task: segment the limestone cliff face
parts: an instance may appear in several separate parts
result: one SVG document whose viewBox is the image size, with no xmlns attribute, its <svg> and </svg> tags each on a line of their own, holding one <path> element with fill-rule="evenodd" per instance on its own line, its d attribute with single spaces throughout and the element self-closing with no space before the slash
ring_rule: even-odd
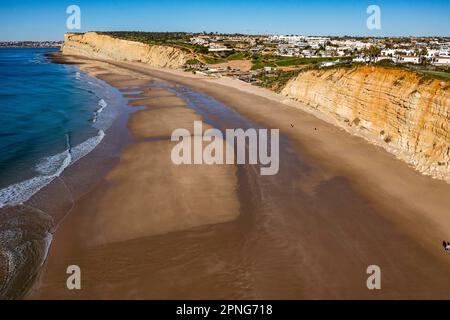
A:
<svg viewBox="0 0 450 320">
<path fill-rule="evenodd" d="M 393 153 L 423 173 L 450 182 L 450 113 L 450 83 L 437 80 L 424 81 L 416 74 L 408 71 L 366 66 L 350 69 L 326 69 L 303 72 L 288 82 L 282 93 L 291 98 L 305 103 L 311 108 L 324 115 L 326 119 L 353 133 L 361 136 Z"/>
<path fill-rule="evenodd" d="M 89 32 L 84 34 L 65 34 L 64 44 L 62 48 L 62 53 L 69 55 L 79 55 L 99 59 L 107 59 L 119 61 L 128 61 L 145 63 L 155 67 L 168 68 L 176 69 L 182 66 L 191 58 L 190 54 L 185 52 L 180 49 L 168 46 L 154 45 L 149 45 L 138 42 L 124 40 L 111 37 L 106 35 L 102 35 L 94 32 Z"/>
</svg>

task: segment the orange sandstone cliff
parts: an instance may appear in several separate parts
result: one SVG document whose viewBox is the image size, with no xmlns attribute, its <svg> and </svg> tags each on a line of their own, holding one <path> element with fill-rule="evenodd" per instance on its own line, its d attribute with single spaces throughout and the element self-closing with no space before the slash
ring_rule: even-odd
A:
<svg viewBox="0 0 450 320">
<path fill-rule="evenodd" d="M 301 73 L 295 78 L 291 79 L 281 92 L 288 97 L 307 104 L 311 111 L 324 115 L 325 119 L 384 148 L 423 173 L 450 182 L 450 134 L 449 129 L 450 83 L 437 80 L 427 80 L 415 73 L 404 70 L 388 69 L 378 67 L 364 66 L 364 67 L 312 70 Z"/>
<path fill-rule="evenodd" d="M 108 59 L 118 61 L 124 61 L 141 62 L 155 67 L 176 69 L 181 67 L 185 64 L 187 60 L 191 59 L 191 55 L 178 48 L 168 46 L 156 45 L 150 45 L 138 42 L 119 39 L 111 37 L 107 35 L 102 35 L 95 32 L 88 32 L 84 34 L 65 34 L 64 43 L 62 49 L 62 53 L 66 55 L 79 55 L 97 59 Z"/>
</svg>

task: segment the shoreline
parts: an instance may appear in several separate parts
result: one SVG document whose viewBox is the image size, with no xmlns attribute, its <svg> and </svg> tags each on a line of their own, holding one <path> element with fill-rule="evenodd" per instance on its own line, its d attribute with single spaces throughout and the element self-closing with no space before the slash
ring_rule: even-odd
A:
<svg viewBox="0 0 450 320">
<path fill-rule="evenodd" d="M 216 81 L 170 70 L 159 70 L 138 64 L 99 61 L 83 59 L 108 70 L 109 80 L 139 86 L 146 82 L 112 75 L 119 69 L 129 70 L 130 74 L 181 84 L 212 97 L 243 116 L 269 128 L 280 128 L 286 165 L 278 178 L 266 179 L 252 175 L 252 168 L 239 166 L 234 174 L 226 173 L 218 180 L 201 180 L 207 190 L 220 181 L 219 195 L 227 189 L 227 197 L 238 198 L 239 213 L 208 220 L 207 216 L 198 216 L 192 225 L 180 224 L 182 216 L 164 223 L 135 213 L 136 220 L 145 227 L 128 225 L 128 231 L 120 230 L 130 222 L 122 218 L 120 212 L 111 215 L 112 203 L 103 209 L 102 198 L 108 203 L 131 187 L 122 174 L 128 170 L 137 178 L 136 165 L 141 173 L 150 174 L 165 166 L 160 156 L 152 157 L 145 166 L 132 159 L 148 157 L 156 150 L 161 154 L 168 153 L 164 142 L 150 146 L 144 144 L 147 136 L 156 134 L 129 124 L 132 117 L 137 123 L 145 121 L 146 109 L 130 107 L 126 119 L 122 119 L 125 131 L 116 131 L 118 136 L 134 134 L 117 154 L 116 158 L 95 185 L 79 193 L 69 214 L 64 215 L 56 232 L 47 264 L 42 270 L 41 277 L 27 297 L 32 299 L 55 298 L 237 298 L 390 298 L 447 297 L 445 288 L 440 285 L 449 264 L 440 247 L 442 239 L 450 229 L 442 213 L 448 203 L 444 196 L 449 190 L 446 184 L 421 175 L 387 153 L 301 111 L 272 100 L 270 92 L 255 90 L 233 80 Z M 348 271 L 371 262 L 375 258 L 385 262 L 389 273 L 387 287 L 392 289 L 391 293 L 372 294 L 363 287 L 364 272 L 342 283 Z M 69 292 L 64 288 L 66 275 L 61 266 L 78 257 L 87 270 L 88 289 L 79 293 Z M 241 241 L 248 244 L 250 258 L 233 262 L 237 258 L 230 249 L 242 247 Z M 425 275 L 419 270 L 406 270 L 409 259 L 435 271 L 435 275 Z M 210 270 L 204 274 L 183 279 L 182 265 L 191 269 Z M 172 120 L 177 116 L 170 116 L 164 134 L 181 124 Z M 164 101 L 164 107 L 179 108 L 168 93 Z M 154 274 L 133 290 L 147 269 Z M 400 249 L 400 261 L 388 256 L 383 251 L 396 252 Z M 209 285 L 220 288 L 212 297 L 206 295 Z M 123 269 L 131 273 L 131 279 L 126 279 L 115 272 Z M 198 257 L 209 257 L 195 259 L 182 253 L 188 248 Z M 328 288 L 314 288 L 313 283 L 332 283 Z M 430 284 L 430 292 L 407 292 L 415 288 L 424 289 Z M 180 286 L 166 282 L 174 276 L 181 282 Z M 118 294 L 106 285 L 112 281 L 113 287 L 125 290 Z M 132 202 L 138 202 L 145 198 L 144 194 L 137 192 L 137 197 Z M 342 145 L 352 152 L 345 155 L 339 153 Z M 173 177 L 155 177 L 160 184 L 166 178 L 173 183 Z M 189 111 L 185 117 L 190 121 L 198 116 Z M 376 173 L 377 162 L 388 172 Z M 197 294 L 190 293 L 187 289 L 194 285 L 198 290 Z M 111 266 L 105 265 L 97 256 L 111 261 Z M 330 261 L 338 262 L 334 270 L 327 266 Z M 264 187 L 264 181 L 275 183 L 273 188 Z M 318 210 L 318 222 L 309 214 Z M 286 265 L 291 261 L 300 269 L 296 270 Z M 287 278 L 278 273 L 276 269 L 287 271 Z M 230 115 L 229 124 L 236 124 L 237 119 Z M 163 202 L 168 197 L 167 192 L 159 195 Z M 91 74 L 102 77 L 94 66 Z M 274 187 L 281 182 L 287 183 L 286 187 Z M 277 255 L 282 266 L 272 261 Z M 290 289 L 282 286 L 294 280 Z M 323 247 L 327 241 L 332 241 L 330 248 Z M 389 247 L 382 249 L 388 241 L 394 241 Z M 421 193 L 421 200 L 410 197 Z M 353 288 L 352 292 L 341 291 L 347 287 Z M 161 263 L 167 259 L 176 265 Z M 232 205 L 226 212 L 237 211 Z M 114 205 L 125 209 L 120 201 Z M 228 250 L 223 239 L 230 241 Z M 81 170 L 73 167 L 74 175 Z M 211 265 L 205 263 L 212 260 L 217 262 Z M 284 204 L 279 203 L 279 199 L 286 199 Z M 257 267 L 256 262 L 268 268 Z M 226 270 L 235 270 L 235 276 Z M 309 207 L 310 200 L 317 204 Z M 144 208 L 151 204 L 143 201 Z M 405 284 L 415 278 L 412 285 Z M 177 267 L 178 259 L 184 262 Z M 173 213 L 182 212 L 179 207 Z M 199 238 L 211 243 L 199 242 Z M 338 239 L 345 244 L 334 243 Z M 328 232 L 320 229 L 325 225 Z M 361 248 L 353 247 L 360 242 Z M 192 173 L 185 173 L 193 179 Z M 328 270 L 330 274 L 319 273 Z M 94 217 L 85 212 L 95 213 Z"/>
<path fill-rule="evenodd" d="M 120 108 L 110 124 L 101 123 L 107 128 L 98 129 L 105 135 L 100 142 L 91 150 L 64 168 L 60 174 L 42 188 L 33 194 L 22 204 L 0 208 L 0 215 L 5 228 L 19 228 L 25 230 L 30 234 L 27 238 L 14 240 L 19 248 L 27 244 L 33 248 L 25 256 L 20 252 L 15 252 L 16 248 L 7 248 L 14 254 L 8 258 L 10 265 L 0 266 L 4 272 L 0 282 L 0 288 L 7 299 L 26 297 L 27 292 L 34 284 L 35 278 L 38 278 L 46 261 L 49 248 L 51 247 L 52 235 L 73 207 L 75 199 L 90 191 L 100 181 L 102 176 L 117 162 L 121 150 L 128 142 L 125 116 L 129 111 L 122 106 L 109 104 L 108 108 Z M 54 63 L 66 64 L 63 58 L 53 61 L 52 57 L 53 53 L 44 55 Z M 102 118 L 103 122 L 111 120 Z M 78 147 L 87 141 L 73 147 Z M 15 268 L 12 274 L 10 268 Z M 67 64 L 76 65 L 68 61 Z M 118 95 L 115 99 L 119 103 Z M 13 219 L 20 219 L 15 223 Z M 96 82 L 101 80 L 95 78 Z"/>
</svg>

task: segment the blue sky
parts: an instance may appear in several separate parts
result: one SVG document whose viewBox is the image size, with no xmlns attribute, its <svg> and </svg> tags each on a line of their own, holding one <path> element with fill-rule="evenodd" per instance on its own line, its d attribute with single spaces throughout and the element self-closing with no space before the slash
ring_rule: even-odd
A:
<svg viewBox="0 0 450 320">
<path fill-rule="evenodd" d="M 1 0 L 0 5 L 0 41 L 19 40 L 62 40 L 64 32 L 70 32 L 66 28 L 66 9 L 69 5 L 76 4 L 81 8 L 81 32 L 99 30 L 184 31 L 199 32 L 250 33 L 330 35 L 412 36 L 427 35 L 450 36 L 450 0 L 374 0 L 370 1 L 360 0 L 317 0 L 297 1 L 285 0 L 280 1 L 252 0 L 237 1 L 231 0 L 199 0 L 183 1 L 149 0 L 145 1 L 133 0 L 124 1 L 110 0 L 68 0 L 39 0 Z M 366 9 L 371 3 L 381 7 L 381 30 L 368 30 L 366 26 L 367 16 Z"/>
</svg>

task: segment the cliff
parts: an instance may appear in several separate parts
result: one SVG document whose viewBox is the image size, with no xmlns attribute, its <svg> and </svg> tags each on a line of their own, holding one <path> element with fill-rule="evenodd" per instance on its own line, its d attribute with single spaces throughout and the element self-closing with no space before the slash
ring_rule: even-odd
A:
<svg viewBox="0 0 450 320">
<path fill-rule="evenodd" d="M 327 120 L 382 147 L 413 166 L 422 173 L 450 182 L 450 134 L 449 129 L 450 83 L 437 80 L 425 80 L 415 73 L 401 70 L 365 66 L 363 67 L 314 70 L 307 71 L 290 80 L 281 92 L 288 97 L 307 104 L 312 111 L 321 115 Z"/>
<path fill-rule="evenodd" d="M 190 54 L 185 52 L 178 48 L 160 45 L 150 45 L 137 42 L 119 39 L 93 32 L 89 32 L 84 34 L 65 34 L 64 43 L 62 49 L 62 53 L 68 55 L 79 55 L 91 58 L 100 59 L 108 59 L 118 61 L 126 61 L 141 62 L 156 67 L 177 69 L 184 65 L 186 61 L 192 58 Z"/>
</svg>

